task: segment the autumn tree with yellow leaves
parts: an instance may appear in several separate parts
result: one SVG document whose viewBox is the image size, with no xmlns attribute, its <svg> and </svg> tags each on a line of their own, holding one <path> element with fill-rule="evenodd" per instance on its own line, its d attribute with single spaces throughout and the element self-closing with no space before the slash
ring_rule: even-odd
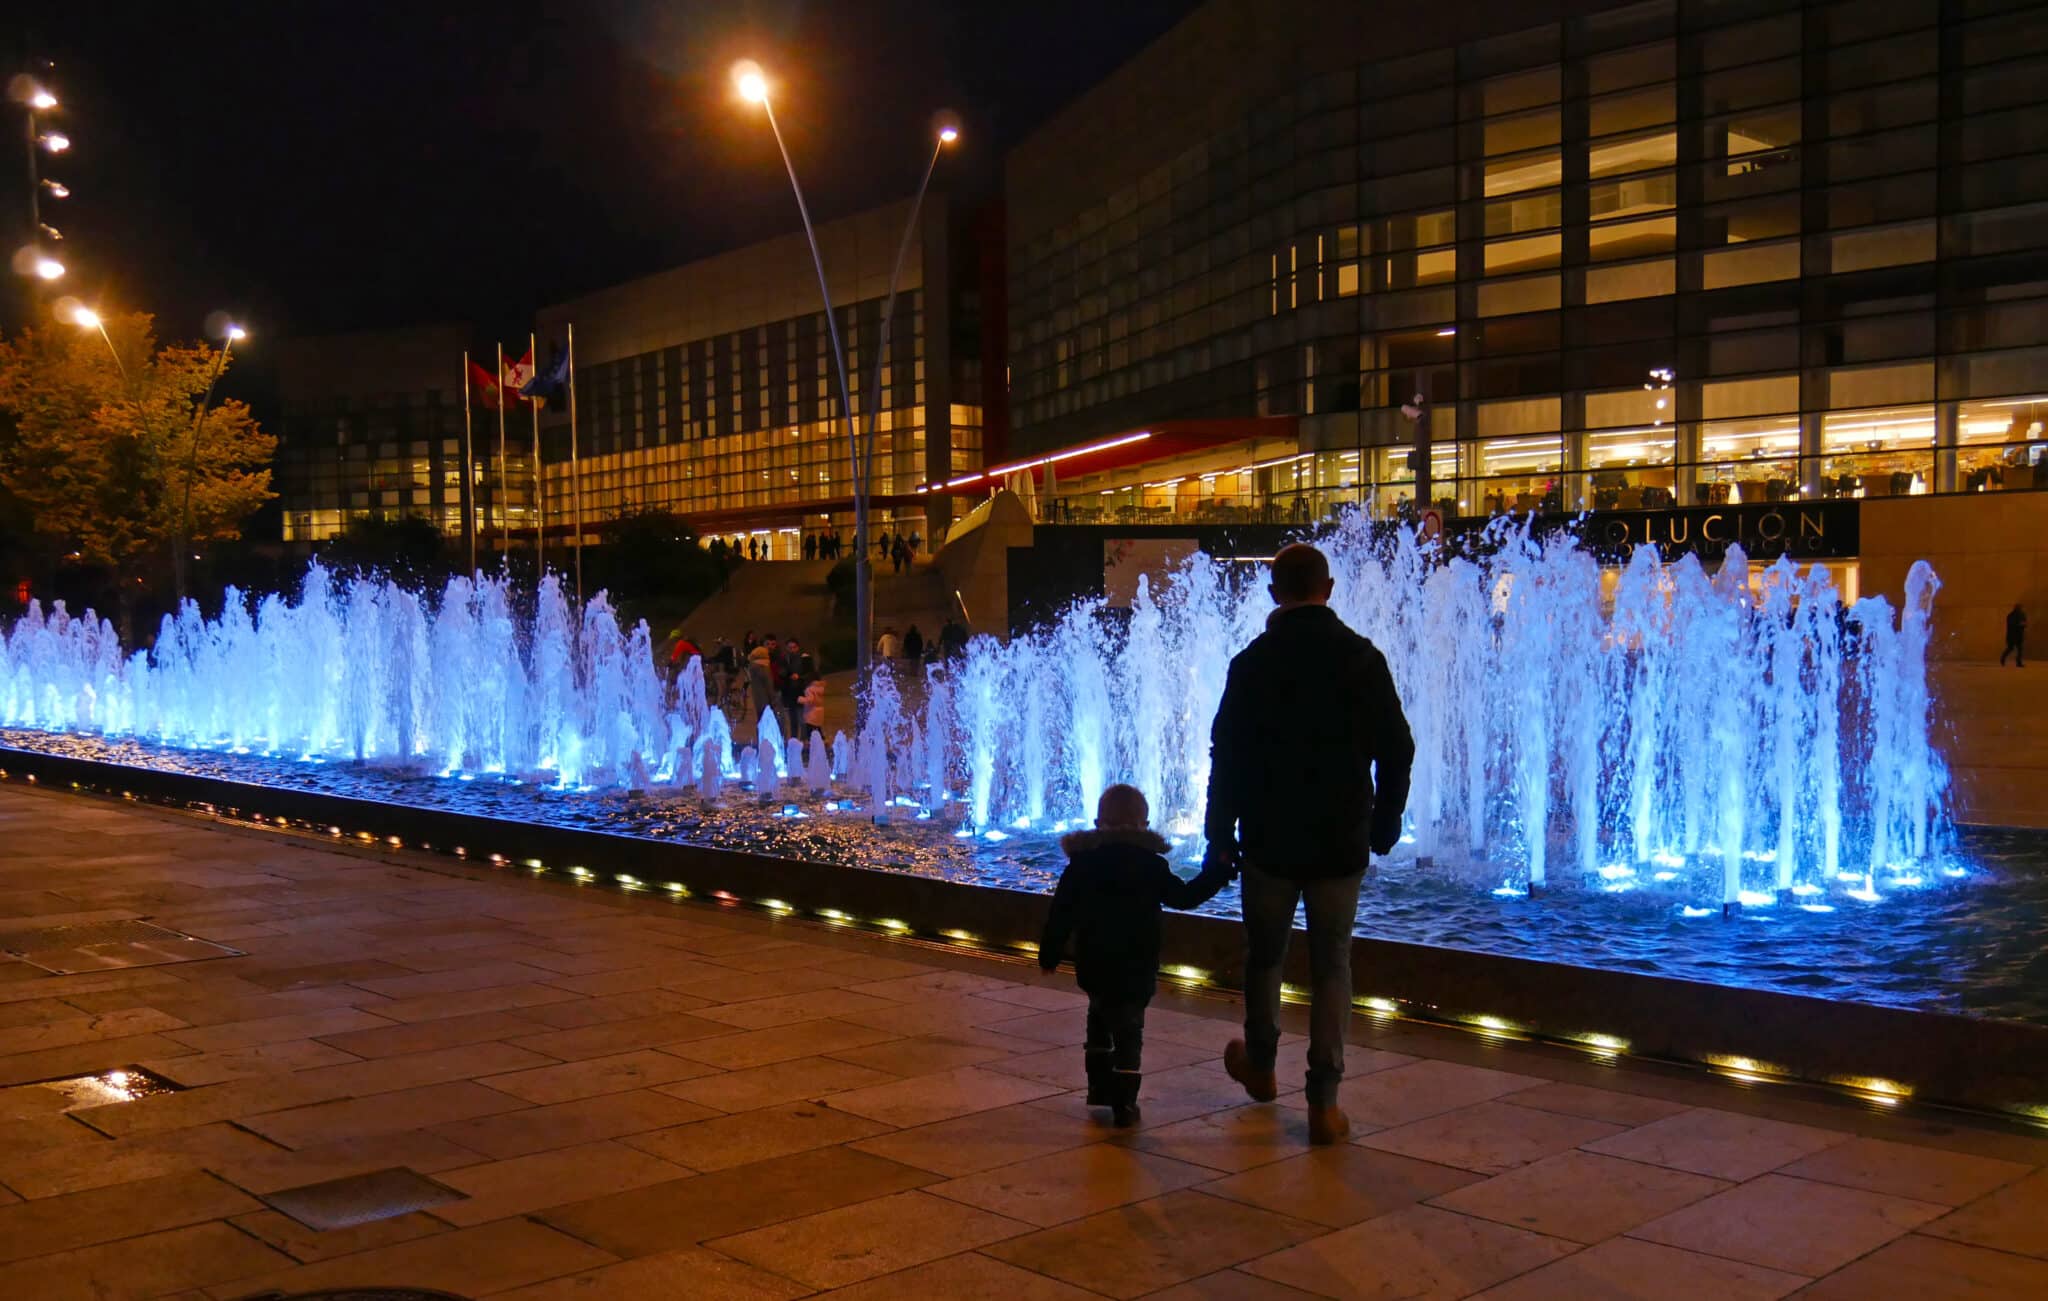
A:
<svg viewBox="0 0 2048 1301">
<path fill-rule="evenodd" d="M 124 636 L 134 598 L 168 569 L 180 537 L 189 545 L 238 538 L 244 519 L 271 497 L 269 468 L 276 440 L 261 429 L 244 404 L 231 399 L 198 409 L 222 358 L 216 349 L 200 343 L 159 345 L 150 314 L 130 313 L 103 319 L 100 330 L 53 321 L 0 342 L 0 489 L 13 499 L 15 513 L 42 542 L 79 563 L 108 567 L 119 585 Z"/>
</svg>

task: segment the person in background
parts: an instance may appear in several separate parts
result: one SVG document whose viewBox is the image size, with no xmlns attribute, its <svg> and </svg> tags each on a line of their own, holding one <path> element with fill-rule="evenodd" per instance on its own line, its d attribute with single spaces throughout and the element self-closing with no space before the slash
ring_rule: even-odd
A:
<svg viewBox="0 0 2048 1301">
<path fill-rule="evenodd" d="M 808 743 L 811 737 L 823 735 L 826 688 L 823 677 L 813 676 L 809 680 L 799 698 L 804 739 Z"/>
<path fill-rule="evenodd" d="M 921 544 L 921 535 L 914 529 L 909 536 L 909 547 L 913 557 L 918 551 Z"/>
<path fill-rule="evenodd" d="M 670 669 L 680 670 L 687 666 L 690 659 L 701 657 L 702 651 L 680 628 L 672 631 L 673 644 L 669 658 Z"/>
<path fill-rule="evenodd" d="M 938 646 L 941 657 L 950 660 L 964 652 L 969 639 L 967 629 L 956 620 L 949 615 L 942 626 L 938 638 Z"/>
<path fill-rule="evenodd" d="M 1337 1102 L 1353 996 L 1350 957 L 1361 884 L 1371 855 L 1389 853 L 1400 838 L 1415 746 L 1384 655 L 1327 607 L 1334 585 L 1325 555 L 1306 543 L 1283 547 L 1271 564 L 1269 591 L 1276 604 L 1263 632 L 1231 664 L 1212 729 L 1212 767 L 1207 797 L 1205 867 L 1242 871 L 1241 911 L 1246 931 L 1245 1036 L 1226 1046 L 1225 1069 L 1255 1102 L 1275 1099 L 1282 969 L 1297 907 L 1305 904 L 1312 984 L 1306 1096 L 1312 1144 L 1343 1142 L 1350 1124 Z"/>
<path fill-rule="evenodd" d="M 752 721 L 757 721 L 764 710 L 774 710 L 781 718 L 781 705 L 776 683 L 780 668 L 780 644 L 774 633 L 770 632 L 748 654 L 749 711 Z"/>
<path fill-rule="evenodd" d="M 740 647 L 741 656 L 750 657 L 755 648 L 760 644 L 752 629 L 748 629 L 744 632 Z"/>
<path fill-rule="evenodd" d="M 1055 971 L 1072 939 L 1077 982 L 1088 997 L 1084 1051 L 1088 1106 L 1110 1106 L 1114 1123 L 1126 1128 L 1139 1122 L 1137 1096 L 1141 1082 L 1143 1026 L 1146 1010 L 1156 991 L 1162 940 L 1162 908 L 1193 909 L 1212 898 L 1228 879 L 1227 867 L 1207 867 L 1194 879 L 1184 881 L 1174 874 L 1165 856 L 1169 842 L 1148 827 L 1149 809 L 1145 796 L 1133 786 L 1120 784 L 1107 787 L 1100 796 L 1094 830 L 1068 834 L 1060 843 L 1069 860 L 1056 888 L 1040 943 L 1040 968 Z"/>
<path fill-rule="evenodd" d="M 2006 617 L 2005 648 L 2000 657 L 1999 664 L 2004 666 L 2007 656 L 2015 656 L 2017 667 L 2024 668 L 2024 640 L 2027 622 L 2026 614 L 2020 604 L 2016 603 Z"/>
<path fill-rule="evenodd" d="M 893 626 L 886 626 L 877 640 L 876 653 L 884 661 L 893 661 L 903 653 L 902 643 Z"/>
<path fill-rule="evenodd" d="M 785 735 L 792 735 L 801 712 L 799 702 L 802 692 L 808 684 L 812 662 L 809 656 L 804 654 L 797 639 L 792 637 L 783 644 L 783 673 L 777 684 L 781 695 Z"/>
<path fill-rule="evenodd" d="M 921 662 L 925 651 L 924 639 L 917 626 L 913 624 L 908 627 L 902 639 L 901 651 L 904 658 L 914 663 Z"/>
</svg>

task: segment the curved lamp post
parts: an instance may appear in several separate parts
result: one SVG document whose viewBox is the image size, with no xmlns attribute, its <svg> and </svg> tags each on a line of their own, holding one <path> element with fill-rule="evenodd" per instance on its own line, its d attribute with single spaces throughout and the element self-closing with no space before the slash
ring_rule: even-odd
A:
<svg viewBox="0 0 2048 1301">
<path fill-rule="evenodd" d="M 175 601 L 181 607 L 185 599 L 191 523 L 191 503 L 193 483 L 196 476 L 201 432 L 215 386 L 226 365 L 234 343 L 246 337 L 246 329 L 229 322 L 223 329 L 223 344 L 217 355 L 204 394 L 195 414 L 183 486 L 178 528 L 174 538 L 173 564 Z"/>
<path fill-rule="evenodd" d="M 735 86 L 742 99 L 762 106 L 778 147 L 798 208 L 813 260 L 833 354 L 843 419 L 845 423 L 850 467 L 857 502 L 860 485 L 859 445 L 850 398 L 845 355 L 817 240 L 800 185 L 773 111 L 769 85 L 759 65 L 748 59 L 734 65 L 732 73 Z"/>
<path fill-rule="evenodd" d="M 956 115 L 944 110 L 934 117 L 934 142 L 932 152 L 910 210 L 891 274 L 887 298 L 882 312 L 874 368 L 874 379 L 864 413 L 865 428 L 856 488 L 856 655 L 860 678 L 864 682 L 873 657 L 872 574 L 867 538 L 874 452 L 884 391 L 883 375 L 902 270 L 918 226 L 921 207 L 942 151 L 960 137 L 960 126 Z"/>
</svg>

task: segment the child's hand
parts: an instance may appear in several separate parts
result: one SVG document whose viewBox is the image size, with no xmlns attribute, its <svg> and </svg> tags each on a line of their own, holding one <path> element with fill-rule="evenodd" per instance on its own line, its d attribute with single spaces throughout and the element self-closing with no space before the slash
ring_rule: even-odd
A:
<svg viewBox="0 0 2048 1301">
<path fill-rule="evenodd" d="M 1211 843 L 1206 850 L 1201 870 L 1203 876 L 1219 876 L 1226 882 L 1238 876 L 1237 849 L 1232 845 Z"/>
</svg>

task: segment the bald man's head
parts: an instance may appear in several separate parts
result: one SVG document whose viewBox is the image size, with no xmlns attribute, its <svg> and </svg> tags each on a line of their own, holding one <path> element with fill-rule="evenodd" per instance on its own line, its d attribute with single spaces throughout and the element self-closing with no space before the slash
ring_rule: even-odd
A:
<svg viewBox="0 0 2048 1301">
<path fill-rule="evenodd" d="M 1280 606 L 1327 603 L 1334 586 L 1326 557 L 1318 548 L 1306 543 L 1294 543 L 1280 549 L 1271 564 L 1269 592 Z"/>
</svg>

